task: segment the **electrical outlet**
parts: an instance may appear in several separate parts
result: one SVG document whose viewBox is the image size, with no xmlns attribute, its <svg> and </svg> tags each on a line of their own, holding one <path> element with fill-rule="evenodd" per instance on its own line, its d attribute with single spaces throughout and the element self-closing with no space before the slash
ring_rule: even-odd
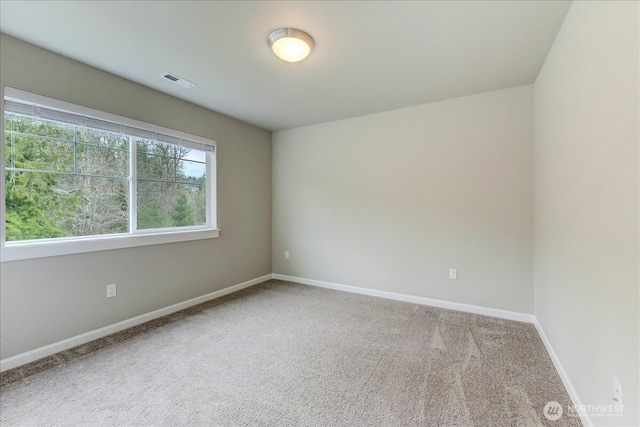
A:
<svg viewBox="0 0 640 427">
<path fill-rule="evenodd" d="M 117 293 L 117 285 L 115 284 L 109 284 L 111 285 L 107 285 L 107 298 L 115 297 Z"/>
<path fill-rule="evenodd" d="M 449 274 L 449 278 L 452 280 L 457 280 L 457 269 L 450 269 Z"/>
<path fill-rule="evenodd" d="M 622 387 L 620 383 L 618 382 L 616 378 L 613 378 L 613 398 L 614 402 L 618 405 L 623 405 L 622 396 Z"/>
<path fill-rule="evenodd" d="M 289 259 L 289 251 L 285 251 L 284 254 L 285 259 Z"/>
</svg>

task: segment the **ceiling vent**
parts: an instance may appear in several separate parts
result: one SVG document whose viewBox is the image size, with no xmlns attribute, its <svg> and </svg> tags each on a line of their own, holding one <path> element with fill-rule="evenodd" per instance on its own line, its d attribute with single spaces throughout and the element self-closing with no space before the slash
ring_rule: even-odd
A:
<svg viewBox="0 0 640 427">
<path fill-rule="evenodd" d="M 195 86 L 195 84 L 172 73 L 168 72 L 161 74 L 162 77 L 167 79 L 175 83 L 176 84 L 186 88 L 190 88 Z"/>
</svg>

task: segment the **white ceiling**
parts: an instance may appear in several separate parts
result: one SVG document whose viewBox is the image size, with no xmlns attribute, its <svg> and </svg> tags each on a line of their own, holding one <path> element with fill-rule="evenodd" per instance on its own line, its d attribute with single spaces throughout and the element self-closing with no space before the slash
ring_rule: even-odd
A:
<svg viewBox="0 0 640 427">
<path fill-rule="evenodd" d="M 236 1 L 4 1 L 0 1 L 0 31 L 147 86 L 270 130 L 277 130 L 324 122 L 526 84 L 533 83 L 570 6 L 566 1 L 321 1 L 312 2 Z M 311 33 L 317 46 L 307 60 L 293 65 L 280 60 L 268 49 L 266 38 L 271 31 L 281 27 L 296 27 Z M 182 88 L 159 76 L 167 70 L 197 84 L 193 89 Z"/>
</svg>

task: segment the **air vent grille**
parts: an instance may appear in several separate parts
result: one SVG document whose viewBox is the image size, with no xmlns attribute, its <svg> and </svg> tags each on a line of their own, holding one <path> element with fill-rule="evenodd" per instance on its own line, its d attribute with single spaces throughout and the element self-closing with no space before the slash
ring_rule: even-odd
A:
<svg viewBox="0 0 640 427">
<path fill-rule="evenodd" d="M 163 77 L 175 83 L 176 84 L 186 88 L 190 88 L 195 86 L 195 84 L 189 81 L 174 74 L 174 73 L 167 72 L 160 75 Z"/>
</svg>

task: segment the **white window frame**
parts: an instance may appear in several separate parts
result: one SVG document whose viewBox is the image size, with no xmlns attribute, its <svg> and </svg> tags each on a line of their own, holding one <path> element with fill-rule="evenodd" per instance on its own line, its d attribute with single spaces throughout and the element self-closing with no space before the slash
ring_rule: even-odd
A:
<svg viewBox="0 0 640 427">
<path fill-rule="evenodd" d="M 0 155 L 0 262 L 4 262 L 91 252 L 206 239 L 217 238 L 220 231 L 217 227 L 216 184 L 216 162 L 217 148 L 214 140 L 209 139 L 156 125 L 89 108 L 5 86 L 2 98 L 2 117 Z M 132 136 L 129 146 L 130 181 L 129 208 L 130 232 L 120 234 L 57 238 L 6 242 L 6 209 L 5 156 L 4 101 L 5 97 L 99 119 L 167 135 L 214 147 L 212 152 L 207 150 L 206 185 L 207 189 L 206 224 L 202 226 L 137 230 L 137 199 L 136 195 L 137 181 L 135 172 L 136 164 L 136 144 Z"/>
</svg>

